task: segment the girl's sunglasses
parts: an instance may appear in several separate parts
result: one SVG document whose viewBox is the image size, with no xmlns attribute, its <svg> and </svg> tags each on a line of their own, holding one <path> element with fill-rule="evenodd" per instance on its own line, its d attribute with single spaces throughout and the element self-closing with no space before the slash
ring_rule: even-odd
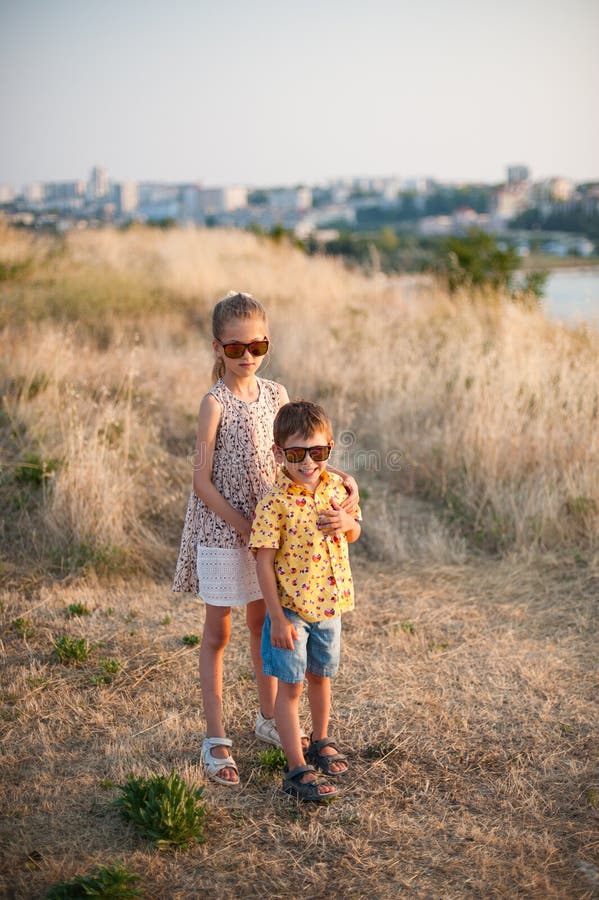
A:
<svg viewBox="0 0 599 900">
<path fill-rule="evenodd" d="M 258 357 L 264 356 L 267 352 L 269 347 L 269 342 L 267 338 L 263 340 L 256 340 L 249 343 L 235 342 L 221 343 L 226 357 L 233 359 L 241 359 L 245 353 L 246 349 L 249 349 L 251 356 Z"/>
<path fill-rule="evenodd" d="M 328 444 L 324 446 L 280 448 L 284 454 L 287 461 L 291 463 L 297 463 L 302 462 L 305 458 L 307 452 L 313 461 L 320 462 L 327 460 L 330 456 L 331 448 Z"/>
</svg>

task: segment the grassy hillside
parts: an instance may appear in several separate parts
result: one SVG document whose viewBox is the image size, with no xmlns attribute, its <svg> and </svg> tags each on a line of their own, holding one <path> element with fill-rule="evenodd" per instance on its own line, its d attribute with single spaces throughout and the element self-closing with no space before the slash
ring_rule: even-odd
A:
<svg viewBox="0 0 599 900">
<path fill-rule="evenodd" d="M 500 298 L 450 300 L 432 287 L 419 293 L 397 278 L 368 278 L 327 259 L 307 259 L 296 249 L 238 232 L 133 230 L 74 233 L 62 241 L 3 231 L 0 244 L 3 280 L 0 284 L 0 382 L 2 386 L 2 496 L 11 522 L 4 559 L 9 565 L 25 552 L 28 565 L 70 570 L 86 563 L 107 567 L 172 568 L 184 495 L 191 480 L 187 454 L 193 449 L 196 409 L 210 382 L 209 314 L 214 301 L 229 288 L 250 289 L 269 309 L 273 342 L 272 360 L 264 374 L 284 382 L 291 396 L 321 400 L 331 413 L 337 432 L 336 464 L 354 470 L 377 511 L 368 539 L 370 554 L 392 557 L 434 552 L 442 560 L 461 558 L 464 543 L 493 552 L 563 552 L 587 564 L 597 552 L 599 528 L 598 332 L 584 328 L 573 329 Z M 433 501 L 439 511 L 434 525 L 407 549 L 401 533 L 399 493 Z"/>
<path fill-rule="evenodd" d="M 142 896 L 162 900 L 215 897 L 484 898 L 591 899 L 599 891 L 597 751 L 598 437 L 599 334 L 589 328 L 572 329 L 496 296 L 448 298 L 428 282 L 365 275 L 240 232 L 135 230 L 71 233 L 65 240 L 0 231 L 0 653 L 4 673 L 0 719 L 0 896 L 42 898 L 52 884 L 118 861 L 141 876 Z M 352 552 L 358 608 L 345 619 L 343 663 L 334 687 L 332 730 L 352 763 L 341 799 L 325 809 L 307 809 L 284 797 L 252 731 L 257 703 L 242 615 L 234 615 L 234 637 L 227 651 L 225 713 L 243 783 L 235 793 L 206 781 L 197 762 L 203 730 L 194 639 L 202 633 L 203 609 L 195 598 L 171 594 L 170 585 L 190 482 L 197 408 L 211 381 L 210 312 L 215 299 L 231 288 L 251 290 L 269 309 L 273 351 L 265 375 L 284 382 L 291 396 L 321 400 L 336 424 L 336 464 L 355 473 L 364 498 L 365 532 Z M 168 774 L 172 769 L 206 789 L 206 840 L 185 851 L 160 852 L 134 832 L 112 805 L 128 775 Z"/>
</svg>

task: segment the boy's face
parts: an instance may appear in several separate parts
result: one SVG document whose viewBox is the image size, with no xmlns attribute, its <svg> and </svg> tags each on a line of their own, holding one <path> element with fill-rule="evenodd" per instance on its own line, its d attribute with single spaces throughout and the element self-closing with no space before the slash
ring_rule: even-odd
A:
<svg viewBox="0 0 599 900">
<path fill-rule="evenodd" d="M 324 431 L 320 430 L 308 437 L 300 433 L 295 433 L 285 440 L 283 446 L 273 448 L 277 462 L 282 464 L 292 480 L 313 492 L 316 488 L 322 473 L 327 468 L 327 460 L 314 460 L 307 451 L 303 460 L 295 463 L 286 458 L 284 451 L 293 448 L 314 448 L 333 447 L 334 443 Z"/>
</svg>

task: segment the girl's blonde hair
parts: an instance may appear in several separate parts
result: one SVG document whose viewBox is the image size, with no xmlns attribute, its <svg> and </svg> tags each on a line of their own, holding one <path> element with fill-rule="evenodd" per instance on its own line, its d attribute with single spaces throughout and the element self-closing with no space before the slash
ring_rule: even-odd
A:
<svg viewBox="0 0 599 900">
<path fill-rule="evenodd" d="M 260 318 L 267 326 L 267 314 L 261 303 L 248 293 L 231 291 L 217 302 L 214 308 L 212 318 L 212 327 L 213 337 L 217 340 L 221 339 L 226 324 L 233 319 L 243 319 Z M 225 366 L 221 358 L 217 358 L 213 367 L 212 374 L 214 383 L 225 374 Z"/>
</svg>

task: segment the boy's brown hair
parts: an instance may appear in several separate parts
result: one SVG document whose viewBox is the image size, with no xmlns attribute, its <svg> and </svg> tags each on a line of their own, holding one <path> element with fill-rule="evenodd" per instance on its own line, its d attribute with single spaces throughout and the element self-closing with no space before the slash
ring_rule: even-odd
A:
<svg viewBox="0 0 599 900">
<path fill-rule="evenodd" d="M 289 402 L 280 408 L 275 418 L 273 426 L 274 441 L 276 445 L 283 446 L 285 441 L 293 434 L 300 434 L 306 438 L 309 438 L 318 431 L 323 431 L 327 436 L 327 441 L 332 440 L 333 435 L 332 424 L 330 419 L 322 407 L 310 401 L 301 400 Z"/>
</svg>

